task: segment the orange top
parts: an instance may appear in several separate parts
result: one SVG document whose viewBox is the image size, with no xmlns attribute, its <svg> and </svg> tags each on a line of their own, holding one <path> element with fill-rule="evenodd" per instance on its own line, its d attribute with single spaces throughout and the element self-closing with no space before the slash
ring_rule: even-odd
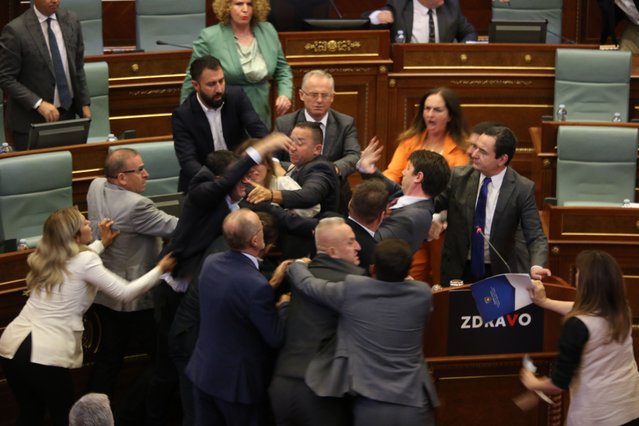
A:
<svg viewBox="0 0 639 426">
<path fill-rule="evenodd" d="M 383 173 L 386 177 L 395 182 L 400 183 L 402 178 L 402 173 L 406 166 L 410 155 L 415 151 L 421 148 L 426 137 L 426 131 L 421 135 L 416 135 L 399 143 L 387 168 Z M 465 151 L 457 145 L 449 134 L 447 133 L 441 155 L 447 160 L 448 164 L 451 168 L 468 164 L 470 160 Z"/>
</svg>

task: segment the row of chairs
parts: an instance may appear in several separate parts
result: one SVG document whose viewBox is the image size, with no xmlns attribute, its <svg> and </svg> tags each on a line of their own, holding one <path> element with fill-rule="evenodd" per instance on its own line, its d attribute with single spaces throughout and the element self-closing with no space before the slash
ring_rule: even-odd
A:
<svg viewBox="0 0 639 426">
<path fill-rule="evenodd" d="M 0 241 L 12 239 L 26 239 L 29 247 L 35 247 L 41 236 L 43 223 L 50 213 L 58 209 L 73 206 L 72 189 L 72 156 L 70 151 L 54 152 L 3 158 L 0 165 Z M 144 194 L 150 197 L 165 194 L 176 193 L 180 167 L 175 154 L 173 141 L 154 142 L 114 146 L 110 147 L 110 151 L 118 148 L 129 147 L 136 149 L 142 157 L 149 176 Z"/>
</svg>

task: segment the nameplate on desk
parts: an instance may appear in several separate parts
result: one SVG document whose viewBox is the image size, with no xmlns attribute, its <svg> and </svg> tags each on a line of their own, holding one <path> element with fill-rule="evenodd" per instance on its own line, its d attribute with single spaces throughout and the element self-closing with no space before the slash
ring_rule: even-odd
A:
<svg viewBox="0 0 639 426">
<path fill-rule="evenodd" d="M 448 343 L 447 354 L 455 356 L 469 355 L 499 354 L 529 352 L 541 352 L 543 346 L 544 310 L 535 305 L 530 305 L 498 318 L 490 322 L 484 322 L 477 308 L 470 289 L 450 290 L 449 297 Z"/>
</svg>

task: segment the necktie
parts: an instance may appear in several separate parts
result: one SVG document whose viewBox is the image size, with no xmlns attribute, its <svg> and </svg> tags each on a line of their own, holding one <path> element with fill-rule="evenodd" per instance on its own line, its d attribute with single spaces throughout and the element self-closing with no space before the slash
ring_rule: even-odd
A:
<svg viewBox="0 0 639 426">
<path fill-rule="evenodd" d="M 488 190 L 488 185 L 491 181 L 491 177 L 486 177 L 483 181 L 480 189 L 473 220 L 473 224 L 471 240 L 471 272 L 474 278 L 478 280 L 483 278 L 485 273 L 484 268 L 484 238 L 482 234 L 484 232 L 486 213 L 486 206 Z"/>
<path fill-rule="evenodd" d="M 429 20 L 429 28 L 428 43 L 435 43 L 436 41 L 435 30 L 435 26 L 433 14 L 433 10 L 429 8 L 428 12 Z"/>
<path fill-rule="evenodd" d="M 47 20 L 47 31 L 51 55 L 53 64 L 56 86 L 57 87 L 60 100 L 60 107 L 66 110 L 69 110 L 72 104 L 72 99 L 65 73 L 61 56 L 55 35 L 51 28 L 51 20 L 50 16 Z"/>
</svg>

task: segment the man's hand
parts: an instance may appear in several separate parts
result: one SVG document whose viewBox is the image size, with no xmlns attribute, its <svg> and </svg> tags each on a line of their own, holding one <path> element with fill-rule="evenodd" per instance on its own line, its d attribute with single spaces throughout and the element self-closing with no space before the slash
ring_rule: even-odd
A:
<svg viewBox="0 0 639 426">
<path fill-rule="evenodd" d="M 377 169 L 375 163 L 380 159 L 383 147 L 376 135 L 370 141 L 367 147 L 362 151 L 360 159 L 357 164 L 357 168 L 360 172 L 368 174 L 374 173 Z"/>
<path fill-rule="evenodd" d="M 60 114 L 57 108 L 52 104 L 43 100 L 39 106 L 38 105 L 37 111 L 45 118 L 46 122 L 55 122 L 59 120 Z"/>
<path fill-rule="evenodd" d="M 392 24 L 394 21 L 394 17 L 391 11 L 385 10 L 381 11 L 377 16 L 378 21 L 379 20 L 380 24 Z"/>
<path fill-rule="evenodd" d="M 274 288 L 278 287 L 282 282 L 286 274 L 287 267 L 294 261 L 291 259 L 285 260 L 278 265 L 268 283 Z"/>
<path fill-rule="evenodd" d="M 290 109 L 292 104 L 291 103 L 290 99 L 288 97 L 281 95 L 283 96 L 278 96 L 275 101 L 275 105 L 276 113 L 277 116 L 280 116 L 284 114 Z"/>
<path fill-rule="evenodd" d="M 82 114 L 83 118 L 87 118 L 91 119 L 92 117 L 92 113 L 90 108 L 89 105 L 86 105 L 82 107 Z"/>
<path fill-rule="evenodd" d="M 291 139 L 283 133 L 277 132 L 273 132 L 262 139 L 254 145 L 254 149 L 262 156 L 272 153 L 274 151 L 282 149 L 288 151 L 293 143 Z"/>
<path fill-rule="evenodd" d="M 440 238 L 442 232 L 446 230 L 447 226 L 447 222 L 443 222 L 440 220 L 432 220 L 430 228 L 428 232 L 428 241 L 437 240 Z"/>
<path fill-rule="evenodd" d="M 277 303 L 276 304 L 276 308 L 280 308 L 283 305 L 290 302 L 291 298 L 291 297 L 290 293 L 286 293 L 281 295 Z"/>
<path fill-rule="evenodd" d="M 256 204 L 266 201 L 272 201 L 273 194 L 271 190 L 253 181 L 248 180 L 248 183 L 255 188 L 246 196 L 246 199 L 249 203 Z"/>
<path fill-rule="evenodd" d="M 550 270 L 546 268 L 544 268 L 540 266 L 535 265 L 531 267 L 530 274 L 531 278 L 538 280 L 540 280 L 545 276 L 550 276 L 552 275 Z"/>
</svg>

